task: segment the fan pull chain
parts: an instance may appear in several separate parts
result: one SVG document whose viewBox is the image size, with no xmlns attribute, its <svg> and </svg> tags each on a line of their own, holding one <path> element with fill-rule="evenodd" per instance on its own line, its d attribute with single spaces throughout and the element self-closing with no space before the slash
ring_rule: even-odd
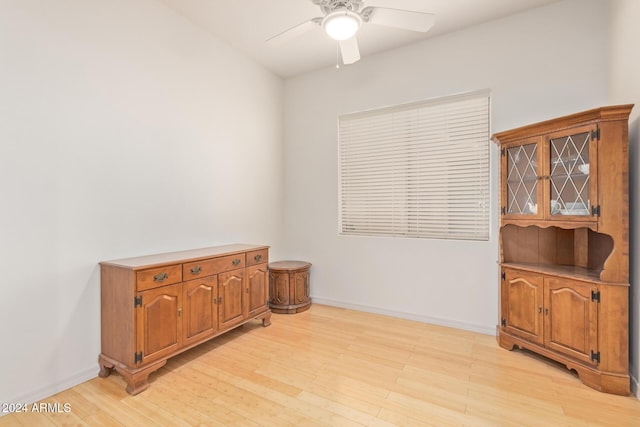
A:
<svg viewBox="0 0 640 427">
<path fill-rule="evenodd" d="M 339 53 L 340 55 L 339 48 L 339 43 L 336 43 L 336 69 L 339 69 L 340 67 L 340 58 Z"/>
</svg>

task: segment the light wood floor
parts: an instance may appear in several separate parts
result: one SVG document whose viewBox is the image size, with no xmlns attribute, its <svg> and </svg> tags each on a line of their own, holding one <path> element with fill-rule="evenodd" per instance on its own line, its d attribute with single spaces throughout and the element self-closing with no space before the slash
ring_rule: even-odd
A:
<svg viewBox="0 0 640 427">
<path fill-rule="evenodd" d="M 151 387 L 135 397 L 124 392 L 125 383 L 119 375 L 93 379 L 56 395 L 45 401 L 71 404 L 71 412 L 67 414 L 13 414 L 0 418 L 0 426 L 45 426 L 56 425 L 131 426 L 159 425 L 176 426 L 413 426 L 640 426 L 640 401 L 634 398 L 603 394 L 582 385 L 575 375 L 561 366 L 527 352 L 509 352 L 499 348 L 494 337 L 394 318 L 313 304 L 309 311 L 293 315 L 274 315 L 272 326 L 264 328 L 258 323 L 246 325 L 170 360 L 165 367 L 150 377 Z"/>
</svg>

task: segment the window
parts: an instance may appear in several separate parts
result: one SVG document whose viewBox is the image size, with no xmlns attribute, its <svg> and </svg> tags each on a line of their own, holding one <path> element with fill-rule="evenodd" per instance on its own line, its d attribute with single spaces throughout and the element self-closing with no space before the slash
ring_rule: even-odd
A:
<svg viewBox="0 0 640 427">
<path fill-rule="evenodd" d="M 352 235 L 386 236 L 471 240 L 489 240 L 489 91 L 483 91 L 420 102 L 339 116 L 339 205 L 341 234 Z"/>
</svg>

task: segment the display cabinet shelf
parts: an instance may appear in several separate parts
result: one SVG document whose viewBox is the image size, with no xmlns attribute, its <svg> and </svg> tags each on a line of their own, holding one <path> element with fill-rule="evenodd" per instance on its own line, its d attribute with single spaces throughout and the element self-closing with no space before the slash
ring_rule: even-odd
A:
<svg viewBox="0 0 640 427">
<path fill-rule="evenodd" d="M 602 282 L 599 278 L 601 270 L 595 270 L 583 267 L 572 265 L 542 264 L 523 263 L 503 263 L 501 267 L 537 273 L 572 279 L 595 282 Z"/>
</svg>

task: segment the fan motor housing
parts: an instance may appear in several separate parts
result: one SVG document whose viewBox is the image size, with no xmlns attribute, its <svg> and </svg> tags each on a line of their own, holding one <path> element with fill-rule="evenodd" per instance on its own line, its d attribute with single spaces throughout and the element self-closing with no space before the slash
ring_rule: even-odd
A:
<svg viewBox="0 0 640 427">
<path fill-rule="evenodd" d="M 347 10 L 353 12 L 358 12 L 362 6 L 363 0 L 311 0 L 314 4 L 318 5 L 325 14 L 329 14 L 337 10 Z"/>
</svg>

